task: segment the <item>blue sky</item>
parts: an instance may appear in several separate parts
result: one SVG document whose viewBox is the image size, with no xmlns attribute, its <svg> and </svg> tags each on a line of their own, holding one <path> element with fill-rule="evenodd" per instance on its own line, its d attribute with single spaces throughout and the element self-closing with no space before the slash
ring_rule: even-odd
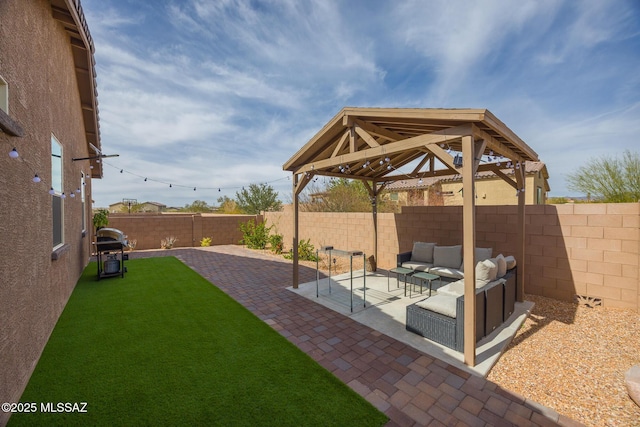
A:
<svg viewBox="0 0 640 427">
<path fill-rule="evenodd" d="M 636 0 L 518 0 L 430 0 L 384 1 L 380 0 L 252 1 L 228 0 L 81 0 L 95 45 L 102 145 L 106 154 L 119 153 L 120 157 L 105 159 L 103 180 L 93 180 L 95 207 L 103 207 L 127 197 L 181 207 L 197 198 L 213 205 L 220 196 L 232 197 L 244 185 L 267 182 L 278 191 L 284 203 L 291 201 L 291 176 L 281 166 L 343 107 L 487 108 L 532 147 L 549 168 L 551 196 L 576 194 L 566 190 L 565 175 L 590 159 L 604 155 L 617 156 L 627 149 L 637 151 L 640 128 L 640 3 Z"/>
</svg>

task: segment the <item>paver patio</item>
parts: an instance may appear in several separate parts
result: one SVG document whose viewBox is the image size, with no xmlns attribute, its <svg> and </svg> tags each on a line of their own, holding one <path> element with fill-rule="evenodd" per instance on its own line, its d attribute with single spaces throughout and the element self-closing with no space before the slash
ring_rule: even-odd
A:
<svg viewBox="0 0 640 427">
<path fill-rule="evenodd" d="M 484 379 L 419 351 L 405 344 L 286 289 L 291 283 L 291 262 L 232 245 L 201 248 L 143 252 L 132 252 L 131 258 L 158 256 L 176 256 L 271 326 L 390 417 L 390 426 L 435 425 L 458 425 L 577 426 L 581 424 Z M 300 280 L 305 283 L 315 280 L 316 270 L 300 266 Z"/>
</svg>

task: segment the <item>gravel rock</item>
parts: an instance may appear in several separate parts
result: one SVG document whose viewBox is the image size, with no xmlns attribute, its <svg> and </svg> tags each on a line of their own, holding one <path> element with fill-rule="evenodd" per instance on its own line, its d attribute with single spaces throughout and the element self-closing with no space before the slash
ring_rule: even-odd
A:
<svg viewBox="0 0 640 427">
<path fill-rule="evenodd" d="M 559 413 L 588 426 L 623 426 L 640 427 L 640 407 L 629 397 L 624 378 L 625 374 L 631 367 L 640 363 L 640 314 L 632 311 L 601 307 L 590 308 L 580 305 L 528 294 L 525 299 L 536 303 L 532 312 L 487 378 L 507 389 L 555 410 Z"/>
</svg>

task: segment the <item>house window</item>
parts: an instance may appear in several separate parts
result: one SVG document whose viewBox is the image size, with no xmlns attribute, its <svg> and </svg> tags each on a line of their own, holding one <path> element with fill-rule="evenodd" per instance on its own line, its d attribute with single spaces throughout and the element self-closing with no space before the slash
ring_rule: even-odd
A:
<svg viewBox="0 0 640 427">
<path fill-rule="evenodd" d="M 539 185 L 536 189 L 536 204 L 543 204 L 543 196 L 542 187 L 539 187 Z"/>
<path fill-rule="evenodd" d="M 53 248 L 54 250 L 60 247 L 64 244 L 64 218 L 63 214 L 64 210 L 63 187 L 63 158 L 62 147 L 58 140 L 52 134 L 51 139 L 51 187 L 53 191 L 52 198 L 52 215 L 53 221 L 52 225 L 53 239 Z"/>
<path fill-rule="evenodd" d="M 9 114 L 9 109 L 8 88 L 8 84 L 0 75 L 0 109 L 4 111 L 7 114 Z"/>
<path fill-rule="evenodd" d="M 390 200 L 393 201 L 398 201 L 398 193 L 396 192 L 391 192 L 390 195 Z"/>
<path fill-rule="evenodd" d="M 80 189 L 82 216 L 82 230 L 84 233 L 87 229 L 87 223 L 86 200 L 86 194 L 85 190 L 86 182 L 86 176 L 84 172 L 81 172 L 81 180 L 79 189 Z"/>
</svg>

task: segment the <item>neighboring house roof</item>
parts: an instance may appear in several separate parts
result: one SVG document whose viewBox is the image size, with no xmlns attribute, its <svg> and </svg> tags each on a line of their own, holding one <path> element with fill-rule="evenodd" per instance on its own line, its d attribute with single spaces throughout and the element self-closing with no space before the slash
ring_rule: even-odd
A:
<svg viewBox="0 0 640 427">
<path fill-rule="evenodd" d="M 82 110 L 88 154 L 92 156 L 96 154 L 89 144 L 92 144 L 101 151 L 98 110 L 96 74 L 95 68 L 94 47 L 87 23 L 79 0 L 50 0 L 53 18 L 63 25 L 70 37 L 70 42 L 72 50 Z M 102 178 L 103 174 L 102 164 L 97 158 L 90 160 L 92 168 L 91 174 L 92 178 Z"/>
<path fill-rule="evenodd" d="M 399 191 L 426 188 L 438 182 L 455 182 L 462 181 L 462 176 L 458 174 L 445 177 L 426 177 L 421 180 L 414 178 L 409 178 L 405 180 L 393 182 L 386 186 L 387 191 Z M 540 172 L 545 181 L 545 190 L 548 191 L 550 190 L 548 182 L 549 175 L 545 163 L 539 162 L 527 161 L 525 164 L 525 174 L 530 175 Z M 491 171 L 481 171 L 476 174 L 476 179 L 500 179 Z M 514 176 L 514 168 L 506 168 L 501 171 L 508 176 Z"/>
<path fill-rule="evenodd" d="M 140 204 L 147 205 L 151 205 L 159 207 L 166 207 L 166 205 L 158 202 L 145 202 Z"/>
<path fill-rule="evenodd" d="M 139 203 L 139 205 L 151 205 L 163 208 L 167 205 L 157 202 L 148 201 L 146 202 Z M 124 206 L 126 205 L 122 202 L 117 202 L 109 205 L 110 208 L 116 206 Z"/>
</svg>

